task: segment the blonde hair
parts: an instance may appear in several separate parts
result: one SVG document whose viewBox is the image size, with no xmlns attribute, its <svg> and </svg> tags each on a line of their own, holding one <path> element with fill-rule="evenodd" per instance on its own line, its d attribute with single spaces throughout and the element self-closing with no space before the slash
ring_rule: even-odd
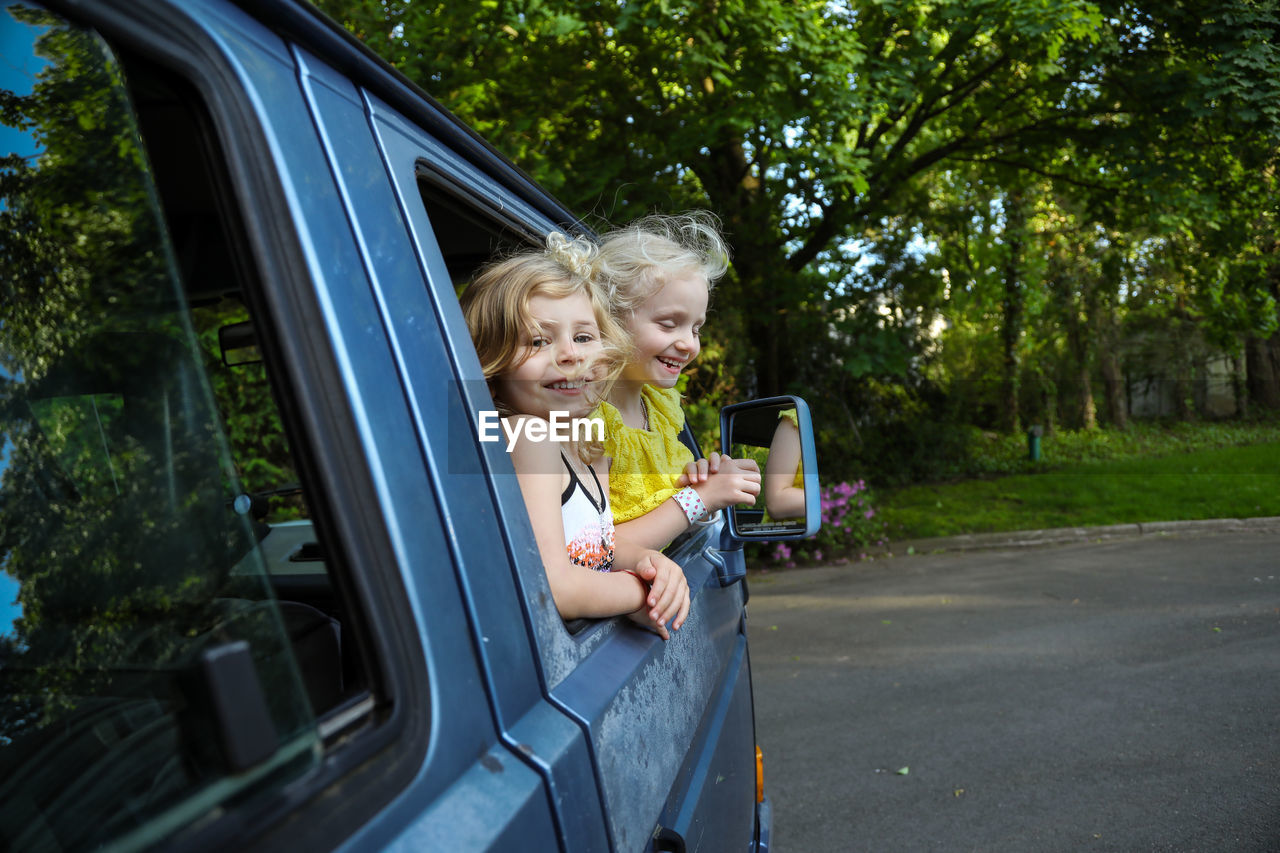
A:
<svg viewBox="0 0 1280 853">
<path fill-rule="evenodd" d="M 670 215 L 655 214 L 643 217 L 606 234 L 602 239 L 596 264 L 596 274 L 615 313 L 622 316 L 634 310 L 673 277 L 693 270 L 705 280 L 710 291 L 727 270 L 730 258 L 728 248 L 721 233 L 719 219 L 709 211 L 690 211 L 682 214 Z"/>
<path fill-rule="evenodd" d="M 486 265 L 461 295 L 460 304 L 492 395 L 494 381 L 521 364 L 527 358 L 526 345 L 539 331 L 534 325 L 529 308 L 531 298 L 541 295 L 558 299 L 586 293 L 590 301 L 602 344 L 601 359 L 606 369 L 605 377 L 599 381 L 599 398 L 603 400 L 623 369 L 630 354 L 630 343 L 626 332 L 610 311 L 608 302 L 593 277 L 598 251 L 596 245 L 584 238 L 568 238 L 556 231 L 547 236 L 546 249 L 522 252 Z M 578 446 L 579 456 L 587 463 L 597 460 L 604 450 L 598 441 Z M 513 414 L 496 395 L 495 402 L 503 415 Z"/>
</svg>

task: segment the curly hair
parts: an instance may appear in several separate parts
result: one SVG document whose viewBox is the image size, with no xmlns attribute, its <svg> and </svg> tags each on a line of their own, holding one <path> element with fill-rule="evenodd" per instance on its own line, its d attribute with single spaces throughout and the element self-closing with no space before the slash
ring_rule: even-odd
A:
<svg viewBox="0 0 1280 853">
<path fill-rule="evenodd" d="M 629 336 L 610 311 L 608 302 L 593 278 L 598 252 L 597 245 L 584 238 L 569 238 L 556 231 L 547 236 L 546 249 L 526 251 L 495 261 L 485 266 L 461 295 L 460 304 L 492 395 L 494 380 L 517 367 L 527 358 L 526 343 L 538 333 L 531 318 L 529 304 L 533 297 L 541 295 L 553 298 L 566 298 L 580 293 L 588 295 L 599 331 L 606 374 L 597 387 L 602 401 L 623 369 L 630 353 Z M 599 457 L 602 448 L 596 442 L 579 449 L 579 454 L 588 463 Z M 512 413 L 495 394 L 495 403 L 504 415 Z"/>
<path fill-rule="evenodd" d="M 643 217 L 608 233 L 602 238 L 595 266 L 596 276 L 615 314 L 624 315 L 634 310 L 672 277 L 692 271 L 704 278 L 710 291 L 727 270 L 730 260 L 729 251 L 721 232 L 719 219 L 709 211 L 691 211 L 673 215 L 656 214 Z"/>
</svg>

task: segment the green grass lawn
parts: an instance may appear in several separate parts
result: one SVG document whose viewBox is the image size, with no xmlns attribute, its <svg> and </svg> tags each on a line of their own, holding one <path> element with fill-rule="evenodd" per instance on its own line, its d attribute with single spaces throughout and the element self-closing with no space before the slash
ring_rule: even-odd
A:
<svg viewBox="0 0 1280 853">
<path fill-rule="evenodd" d="M 1118 458 L 1090 461 L 1090 453 L 1071 454 L 1078 460 L 1049 469 L 1050 446 L 1046 440 L 1046 470 L 1040 473 L 1017 474 L 943 484 L 915 486 L 879 493 L 879 506 L 891 540 L 971 533 L 1140 522 L 1280 515 L 1280 442 L 1217 448 L 1216 433 L 1204 433 L 1211 440 L 1200 442 L 1190 433 L 1182 433 L 1178 442 L 1155 442 L 1164 455 L 1125 456 L 1124 450 L 1104 454 Z M 1151 442 L 1138 442 L 1129 452 L 1152 450 Z"/>
</svg>

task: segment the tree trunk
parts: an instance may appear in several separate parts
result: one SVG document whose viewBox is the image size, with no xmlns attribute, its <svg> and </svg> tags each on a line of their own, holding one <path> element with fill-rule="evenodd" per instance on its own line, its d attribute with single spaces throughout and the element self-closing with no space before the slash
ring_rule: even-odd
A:
<svg viewBox="0 0 1280 853">
<path fill-rule="evenodd" d="M 1245 343 L 1246 379 L 1249 402 L 1254 405 L 1273 410 L 1280 408 L 1280 331 L 1266 339 L 1250 336 Z M 1280 263 L 1272 263 L 1268 270 L 1269 289 L 1275 301 L 1280 302 Z M 1274 256 L 1280 253 L 1280 242 L 1273 242 L 1267 251 Z"/>
<path fill-rule="evenodd" d="M 1280 332 L 1267 339 L 1249 337 L 1246 343 L 1246 379 L 1249 400 L 1252 405 L 1270 409 L 1280 408 Z"/>
<path fill-rule="evenodd" d="M 1006 198 L 1005 223 L 1008 252 L 1004 273 L 1004 289 L 1001 308 L 1002 383 L 1000 393 L 1000 426 L 1007 433 L 1014 434 L 1020 430 L 1019 406 L 1019 381 L 1020 361 L 1018 348 L 1022 331 L 1025 297 L 1023 260 L 1026 217 L 1025 199 L 1020 191 L 1014 190 Z"/>
<path fill-rule="evenodd" d="M 1041 417 L 1045 435 L 1055 434 L 1058 420 L 1057 413 L 1057 395 L 1048 382 L 1042 382 L 1039 395 L 1041 403 Z"/>
<path fill-rule="evenodd" d="M 1093 429 L 1097 427 L 1096 412 L 1092 389 L 1090 362 L 1091 342 L 1090 338 L 1091 324 L 1079 316 L 1078 309 L 1072 308 L 1067 318 L 1067 343 L 1070 362 L 1069 373 L 1071 385 L 1075 386 L 1066 390 L 1071 424 L 1080 429 Z"/>
<path fill-rule="evenodd" d="M 1235 406 L 1234 415 L 1239 418 L 1245 418 L 1248 414 L 1248 398 L 1244 365 L 1244 359 L 1239 355 L 1231 355 L 1232 375 L 1232 387 Z"/>
<path fill-rule="evenodd" d="M 1113 350 L 1108 349 L 1101 355 L 1100 368 L 1105 390 L 1105 399 L 1108 421 L 1116 429 L 1123 430 L 1127 429 L 1127 409 L 1124 383 L 1117 356 Z"/>
<path fill-rule="evenodd" d="M 1087 430 L 1097 429 L 1097 418 L 1096 407 L 1092 388 L 1090 371 L 1086 362 L 1080 369 L 1079 376 L 1079 410 L 1080 428 Z"/>
<path fill-rule="evenodd" d="M 786 315 L 793 272 L 781 247 L 762 237 L 772 234 L 770 200 L 760 194 L 760 181 L 754 174 L 741 138 L 733 138 L 711 149 L 707 158 L 695 168 L 715 209 L 723 211 L 726 236 L 733 249 L 733 268 L 736 280 L 733 291 L 715 294 L 740 312 L 746 337 L 741 344 L 749 350 L 733 361 L 754 368 L 754 375 L 741 375 L 747 390 L 757 396 L 772 396 L 786 392 L 786 384 L 796 375 L 795 353 L 800 349 L 790 339 Z"/>
<path fill-rule="evenodd" d="M 1176 366 L 1176 372 L 1173 382 L 1174 388 L 1173 393 L 1174 417 L 1180 421 L 1192 420 L 1192 410 L 1187 401 L 1193 392 L 1192 383 L 1189 376 L 1190 366 L 1186 364 L 1180 363 Z"/>
</svg>

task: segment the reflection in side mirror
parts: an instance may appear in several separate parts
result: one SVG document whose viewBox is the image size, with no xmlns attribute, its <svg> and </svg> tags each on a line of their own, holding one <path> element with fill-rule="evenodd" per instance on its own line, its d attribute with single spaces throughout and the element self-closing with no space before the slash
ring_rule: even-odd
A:
<svg viewBox="0 0 1280 853">
<path fill-rule="evenodd" d="M 222 326 L 218 329 L 219 345 L 223 362 L 228 367 L 235 367 L 263 362 L 258 344 L 255 330 L 251 321 L 246 321 Z"/>
<path fill-rule="evenodd" d="M 803 538 L 815 534 L 820 523 L 819 485 L 812 426 L 807 405 L 800 397 L 783 396 L 728 406 L 721 413 L 721 428 L 725 451 L 734 458 L 751 458 L 757 462 L 763 475 L 761 494 L 754 505 L 733 507 L 729 514 L 730 533 L 738 539 L 770 540 Z"/>
</svg>

